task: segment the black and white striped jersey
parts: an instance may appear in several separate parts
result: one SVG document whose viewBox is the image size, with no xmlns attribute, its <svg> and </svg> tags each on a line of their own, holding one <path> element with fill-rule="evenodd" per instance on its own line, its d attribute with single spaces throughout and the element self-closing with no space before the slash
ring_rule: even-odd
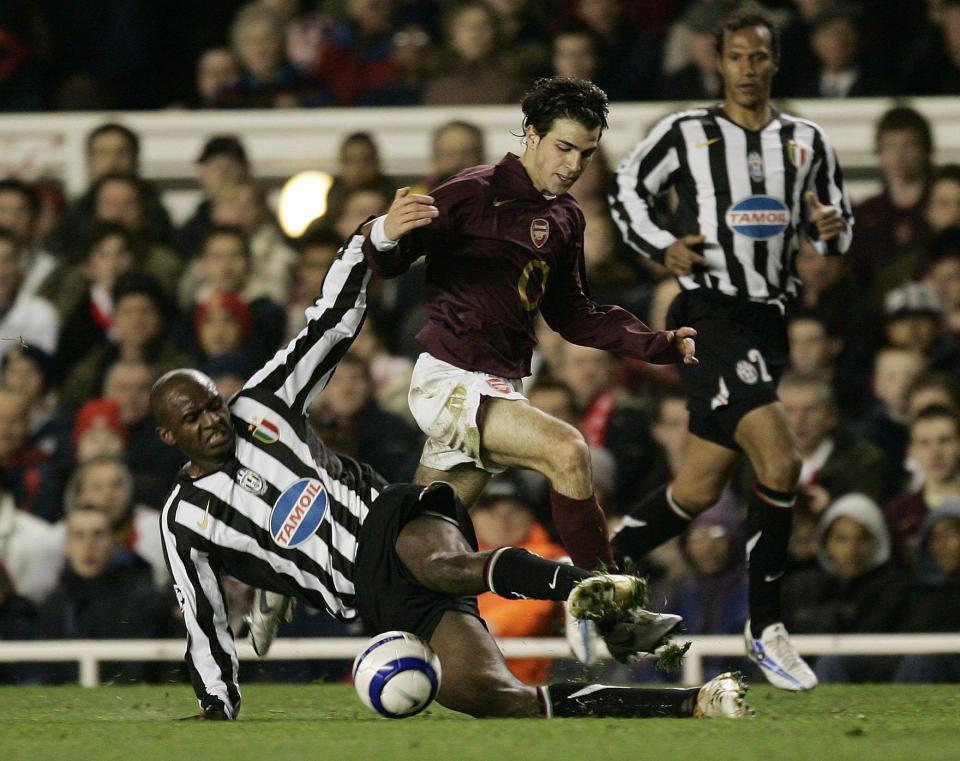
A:
<svg viewBox="0 0 960 761">
<path fill-rule="evenodd" d="M 228 403 L 237 440 L 234 457 L 223 469 L 194 479 L 182 471 L 162 510 L 161 525 L 164 549 L 188 632 L 186 660 L 202 708 L 222 710 L 232 719 L 239 709 L 238 662 L 219 576 L 225 573 L 256 587 L 299 597 L 345 621 L 355 618 L 353 572 L 359 530 L 370 505 L 386 484 L 372 469 L 328 450 L 308 428 L 304 410 L 316 394 L 321 391 L 362 326 L 366 310 L 366 289 L 370 276 L 362 255 L 363 236 L 354 235 L 328 270 L 321 297 L 306 310 L 307 327 L 250 379 Z"/>
<path fill-rule="evenodd" d="M 853 218 L 837 158 L 822 129 L 815 123 L 773 110 L 770 122 L 758 132 L 746 129 L 730 120 L 719 105 L 672 114 L 659 122 L 618 166 L 615 191 L 610 197 L 612 214 L 626 242 L 637 251 L 662 264 L 667 248 L 681 235 L 704 234 L 703 254 L 709 263 L 678 279 L 683 289 L 708 288 L 730 295 L 768 303 L 782 303 L 797 293 L 798 281 L 792 264 L 799 246 L 798 233 L 808 224 L 803 193 L 813 191 L 821 203 L 835 206 L 841 213 L 844 228 L 838 238 L 828 243 L 813 240 L 820 254 L 845 253 L 851 243 Z M 656 197 L 675 186 L 679 203 L 676 216 L 677 236 L 662 227 L 651 212 Z"/>
</svg>

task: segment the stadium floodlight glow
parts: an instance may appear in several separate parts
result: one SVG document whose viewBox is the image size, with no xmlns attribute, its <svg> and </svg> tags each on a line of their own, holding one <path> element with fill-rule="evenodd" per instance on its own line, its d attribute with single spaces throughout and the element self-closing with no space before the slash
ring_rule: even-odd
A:
<svg viewBox="0 0 960 761">
<path fill-rule="evenodd" d="M 299 172 L 284 184 L 279 197 L 278 214 L 280 224 L 285 234 L 291 237 L 299 237 L 313 220 L 323 215 L 327 209 L 327 197 L 334 180 L 329 173 L 317 170 Z"/>
</svg>

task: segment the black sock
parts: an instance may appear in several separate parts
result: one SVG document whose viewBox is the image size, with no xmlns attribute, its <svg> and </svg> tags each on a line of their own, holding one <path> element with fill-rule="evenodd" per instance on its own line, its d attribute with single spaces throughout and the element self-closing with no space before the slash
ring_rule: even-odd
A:
<svg viewBox="0 0 960 761">
<path fill-rule="evenodd" d="M 754 637 L 759 637 L 765 627 L 782 620 L 781 605 L 781 586 L 792 522 L 796 491 L 783 492 L 772 489 L 757 482 L 750 499 L 748 510 L 751 524 L 759 529 L 759 533 L 754 533 L 748 545 L 749 588 L 749 609 L 751 621 L 751 631 Z"/>
<path fill-rule="evenodd" d="M 649 718 L 654 717 L 688 718 L 693 716 L 699 688 L 645 688 L 559 683 L 539 688 L 544 716 L 548 718 L 561 717 Z"/>
<path fill-rule="evenodd" d="M 507 599 L 533 599 L 565 601 L 574 587 L 582 580 L 589 577 L 590 573 L 574 566 L 545 559 L 524 549 L 512 547 L 497 549 L 488 559 L 484 571 L 485 584 L 489 590 Z"/>
<path fill-rule="evenodd" d="M 673 500 L 670 485 L 665 485 L 647 496 L 623 521 L 611 540 L 614 556 L 620 568 L 624 568 L 643 559 L 648 553 L 670 539 L 682 533 L 688 526 L 693 517 Z"/>
</svg>

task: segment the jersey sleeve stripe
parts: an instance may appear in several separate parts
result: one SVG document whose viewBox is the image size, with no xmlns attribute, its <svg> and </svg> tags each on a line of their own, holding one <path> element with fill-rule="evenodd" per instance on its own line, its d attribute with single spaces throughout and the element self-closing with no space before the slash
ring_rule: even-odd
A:
<svg viewBox="0 0 960 761">
<path fill-rule="evenodd" d="M 176 587 L 180 592 L 188 639 L 186 658 L 193 686 L 204 710 L 221 710 L 230 718 L 235 718 L 239 708 L 240 694 L 236 679 L 238 666 L 232 641 L 225 647 L 218 636 L 217 628 L 222 625 L 226 637 L 230 638 L 226 626 L 226 612 L 219 586 L 214 590 L 215 600 L 208 599 L 209 590 L 200 581 L 197 564 L 207 560 L 185 541 L 177 539 L 176 515 L 180 504 L 177 487 L 172 493 L 162 513 L 161 524 L 164 553 Z"/>
</svg>

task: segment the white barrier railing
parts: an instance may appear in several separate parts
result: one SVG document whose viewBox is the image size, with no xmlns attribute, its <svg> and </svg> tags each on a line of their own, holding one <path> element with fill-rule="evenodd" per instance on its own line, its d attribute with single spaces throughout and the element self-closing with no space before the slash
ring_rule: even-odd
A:
<svg viewBox="0 0 960 761">
<path fill-rule="evenodd" d="M 91 640 L 13 641 L 0 642 L 0 662 L 79 662 L 79 683 L 87 688 L 99 685 L 99 662 L 104 661 L 178 661 L 184 657 L 185 645 L 183 639 L 165 640 Z M 802 655 L 890 655 L 960 653 L 960 634 L 943 634 L 793 635 L 791 640 Z M 277 639 L 265 660 L 352 660 L 367 640 L 363 638 L 306 638 L 302 639 Z M 682 678 L 685 684 L 699 684 L 703 677 L 703 658 L 714 656 L 743 656 L 743 637 L 731 635 L 686 636 L 692 645 L 684 660 Z M 498 640 L 501 649 L 506 657 L 571 658 L 566 640 L 558 638 L 510 638 Z M 247 642 L 239 642 L 238 655 L 241 660 L 257 660 L 258 656 Z"/>
<path fill-rule="evenodd" d="M 476 122 L 486 135 L 488 159 L 495 160 L 507 150 L 517 151 L 520 114 L 517 105 L 389 108 L 191 111 L 90 113 L 0 114 L 0 175 L 12 173 L 31 179 L 44 176 L 61 178 L 71 198 L 83 192 L 88 182 L 85 148 L 86 133 L 106 120 L 121 121 L 139 133 L 142 140 L 142 170 L 145 177 L 157 181 L 195 181 L 195 160 L 206 137 L 225 132 L 239 135 L 245 142 L 259 178 L 282 178 L 305 169 L 335 170 L 340 142 L 351 131 L 368 130 L 380 144 L 384 170 L 399 177 L 423 175 L 429 165 L 431 129 L 453 118 Z M 780 105 L 822 125 L 837 151 L 849 180 L 865 170 L 876 177 L 873 131 L 878 116 L 897 101 L 887 98 L 798 100 Z M 672 111 L 698 104 L 661 102 L 657 103 L 613 103 L 609 127 L 602 144 L 614 165 L 658 119 Z M 960 99 L 953 97 L 909 98 L 908 102 L 930 119 L 937 148 L 936 162 L 960 161 Z"/>
</svg>

